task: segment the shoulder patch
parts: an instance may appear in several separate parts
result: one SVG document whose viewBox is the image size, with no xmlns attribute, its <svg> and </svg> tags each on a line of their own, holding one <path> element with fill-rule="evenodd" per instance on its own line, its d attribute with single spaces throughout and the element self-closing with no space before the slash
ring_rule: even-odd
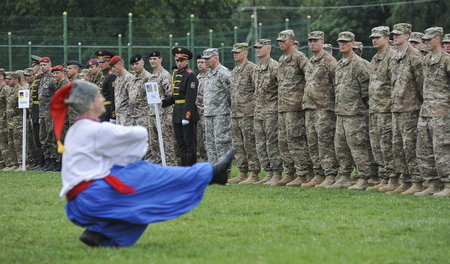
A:
<svg viewBox="0 0 450 264">
<path fill-rule="evenodd" d="M 190 87 L 191 88 L 195 88 L 196 86 L 195 82 L 191 82 Z"/>
</svg>

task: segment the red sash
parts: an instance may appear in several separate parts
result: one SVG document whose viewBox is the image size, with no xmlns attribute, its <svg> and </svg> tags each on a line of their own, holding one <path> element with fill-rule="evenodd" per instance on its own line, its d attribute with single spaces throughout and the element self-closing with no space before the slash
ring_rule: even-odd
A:
<svg viewBox="0 0 450 264">
<path fill-rule="evenodd" d="M 123 182 L 118 178 L 112 175 L 107 176 L 102 179 L 104 180 L 114 189 L 118 192 L 122 194 L 130 194 L 138 192 L 132 187 L 133 186 L 128 185 Z M 73 199 L 82 192 L 90 186 L 95 180 L 90 180 L 92 181 L 85 181 L 78 184 L 65 194 L 68 201 L 72 200 Z"/>
</svg>

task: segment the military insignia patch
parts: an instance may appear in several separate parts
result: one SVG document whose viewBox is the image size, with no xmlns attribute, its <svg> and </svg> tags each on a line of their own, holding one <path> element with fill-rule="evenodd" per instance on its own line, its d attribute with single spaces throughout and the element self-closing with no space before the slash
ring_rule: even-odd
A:
<svg viewBox="0 0 450 264">
<path fill-rule="evenodd" d="M 191 88 L 195 88 L 195 82 L 191 82 L 190 87 Z"/>
<path fill-rule="evenodd" d="M 178 47 L 178 51 L 181 51 L 183 49 L 179 48 Z"/>
</svg>

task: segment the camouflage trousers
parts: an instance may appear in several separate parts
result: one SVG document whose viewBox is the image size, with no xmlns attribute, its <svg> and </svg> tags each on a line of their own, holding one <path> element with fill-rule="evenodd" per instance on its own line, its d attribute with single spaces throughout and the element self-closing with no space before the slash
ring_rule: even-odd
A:
<svg viewBox="0 0 450 264">
<path fill-rule="evenodd" d="M 256 144 L 256 150 L 261 167 L 265 171 L 276 171 L 281 173 L 283 170 L 278 148 L 278 114 L 274 113 L 265 115 L 263 120 L 256 118 L 254 120 L 254 128 Z"/>
<path fill-rule="evenodd" d="M 304 176 L 312 173 L 312 166 L 307 147 L 305 123 L 305 114 L 303 110 L 298 112 L 284 112 L 278 113 L 278 140 L 279 150 L 284 167 L 285 173 L 294 174 L 298 176 Z"/>
<path fill-rule="evenodd" d="M 393 135 L 392 144 L 394 161 L 396 176 L 400 175 L 400 179 L 404 182 L 412 182 L 421 181 L 419 170 L 417 165 L 416 154 L 417 128 L 417 124 L 419 115 L 419 111 L 410 111 L 412 112 L 392 113 L 392 131 Z"/>
<path fill-rule="evenodd" d="M 227 151 L 231 149 L 231 120 L 230 115 L 218 115 L 216 116 L 205 116 L 205 146 L 207 153 L 209 163 L 216 163 Z"/>
<path fill-rule="evenodd" d="M 9 164 L 5 165 L 12 166 L 17 166 L 21 165 L 22 161 L 22 133 L 23 129 L 22 120 L 22 116 L 8 117 L 8 146 L 9 154 L 11 157 Z"/>
<path fill-rule="evenodd" d="M 335 153 L 334 142 L 334 137 L 336 126 L 336 116 L 333 111 L 325 110 L 311 110 L 305 110 L 305 118 L 306 134 L 309 153 L 313 166 L 314 174 L 324 176 L 336 176 L 337 174 L 338 166 Z"/>
<path fill-rule="evenodd" d="M 246 116 L 244 117 L 232 117 L 231 122 L 232 145 L 236 152 L 235 159 L 240 172 L 246 172 L 250 171 L 255 172 L 260 172 L 260 165 L 257 154 L 256 149 L 254 127 L 254 121 L 253 116 Z"/>
<path fill-rule="evenodd" d="M 419 117 L 418 124 L 417 151 L 417 160 L 421 175 L 421 180 L 432 180 L 439 179 L 444 182 L 450 183 L 450 117 Z"/>
<path fill-rule="evenodd" d="M 206 150 L 205 145 L 205 133 L 204 131 L 205 129 L 203 117 L 201 117 L 197 123 L 197 157 L 202 159 L 207 160 Z"/>
<path fill-rule="evenodd" d="M 11 161 L 11 155 L 9 155 L 8 138 L 8 129 L 6 124 L 7 123 L 2 121 L 1 123 L 0 121 L 0 159 L 1 157 L 0 164 L 0 168 L 2 168 L 8 165 Z M 4 118 L 3 116 L 2 119 Z"/>
<path fill-rule="evenodd" d="M 339 172 L 340 176 L 350 176 L 354 167 L 356 167 L 357 173 L 356 177 L 358 178 L 367 179 L 376 175 L 370 144 L 368 126 L 368 116 L 347 116 L 337 115 L 336 121 L 335 148 L 336 157 L 339 164 Z"/>
<path fill-rule="evenodd" d="M 386 179 L 391 178 L 396 176 L 394 169 L 394 159 L 392 151 L 392 113 L 371 113 L 369 117 L 369 128 L 370 142 L 375 163 L 378 168 L 378 174 L 380 178 Z"/>
<path fill-rule="evenodd" d="M 45 117 L 40 117 L 39 121 L 40 127 L 39 126 L 40 140 L 41 146 L 43 154 L 46 160 L 47 159 L 56 159 L 57 157 L 56 143 L 53 130 L 53 125 L 52 118 L 49 116 Z"/>
<path fill-rule="evenodd" d="M 177 150 L 173 128 L 172 119 L 172 114 L 162 114 L 160 119 L 161 123 L 161 129 L 166 161 L 167 165 L 172 166 L 177 165 Z M 154 163 L 158 164 L 162 164 L 161 157 L 158 137 L 156 117 L 153 115 L 149 116 L 148 125 L 149 136 L 150 144 L 149 142 L 150 151 L 146 155 L 145 159 Z"/>
<path fill-rule="evenodd" d="M 121 110 L 118 111 L 117 108 L 115 112 L 116 114 L 116 124 L 122 125 L 126 125 L 128 121 L 128 117 L 125 111 Z"/>
</svg>

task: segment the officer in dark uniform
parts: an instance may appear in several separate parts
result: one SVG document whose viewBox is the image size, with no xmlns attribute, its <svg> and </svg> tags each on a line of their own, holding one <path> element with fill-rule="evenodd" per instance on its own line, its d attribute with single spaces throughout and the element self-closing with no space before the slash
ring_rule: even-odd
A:
<svg viewBox="0 0 450 264">
<path fill-rule="evenodd" d="M 31 107 L 30 111 L 31 115 L 32 127 L 33 138 L 37 149 L 38 161 L 38 166 L 34 169 L 41 169 L 45 166 L 45 162 L 39 136 L 39 103 L 38 92 L 40 84 L 41 73 L 36 74 L 34 82 L 30 88 L 31 100 Z M 42 58 L 35 55 L 31 55 L 32 65 L 31 67 L 34 69 L 40 68 L 39 62 Z M 40 73 L 40 69 L 35 71 Z"/>
<path fill-rule="evenodd" d="M 172 120 L 174 128 L 175 138 L 180 150 L 181 166 L 189 166 L 196 163 L 196 126 L 199 116 L 196 104 L 196 98 L 197 94 L 198 82 L 196 75 L 191 69 L 187 68 L 189 61 L 193 56 L 191 51 L 184 47 L 174 47 L 172 50 L 172 54 L 175 59 L 177 67 L 173 72 L 172 77 L 172 83 L 173 93 L 171 97 L 167 98 L 162 101 L 162 106 L 165 107 L 175 104 L 173 111 L 173 116 Z"/>
<path fill-rule="evenodd" d="M 97 50 L 95 53 L 100 67 L 102 68 L 102 77 L 100 81 L 99 86 L 101 93 L 105 99 L 104 104 L 106 110 L 104 114 L 100 116 L 100 121 L 115 122 L 116 117 L 115 116 L 114 93 L 113 83 L 117 76 L 113 74 L 109 65 L 110 59 L 115 56 L 112 52 L 105 50 Z"/>
</svg>

